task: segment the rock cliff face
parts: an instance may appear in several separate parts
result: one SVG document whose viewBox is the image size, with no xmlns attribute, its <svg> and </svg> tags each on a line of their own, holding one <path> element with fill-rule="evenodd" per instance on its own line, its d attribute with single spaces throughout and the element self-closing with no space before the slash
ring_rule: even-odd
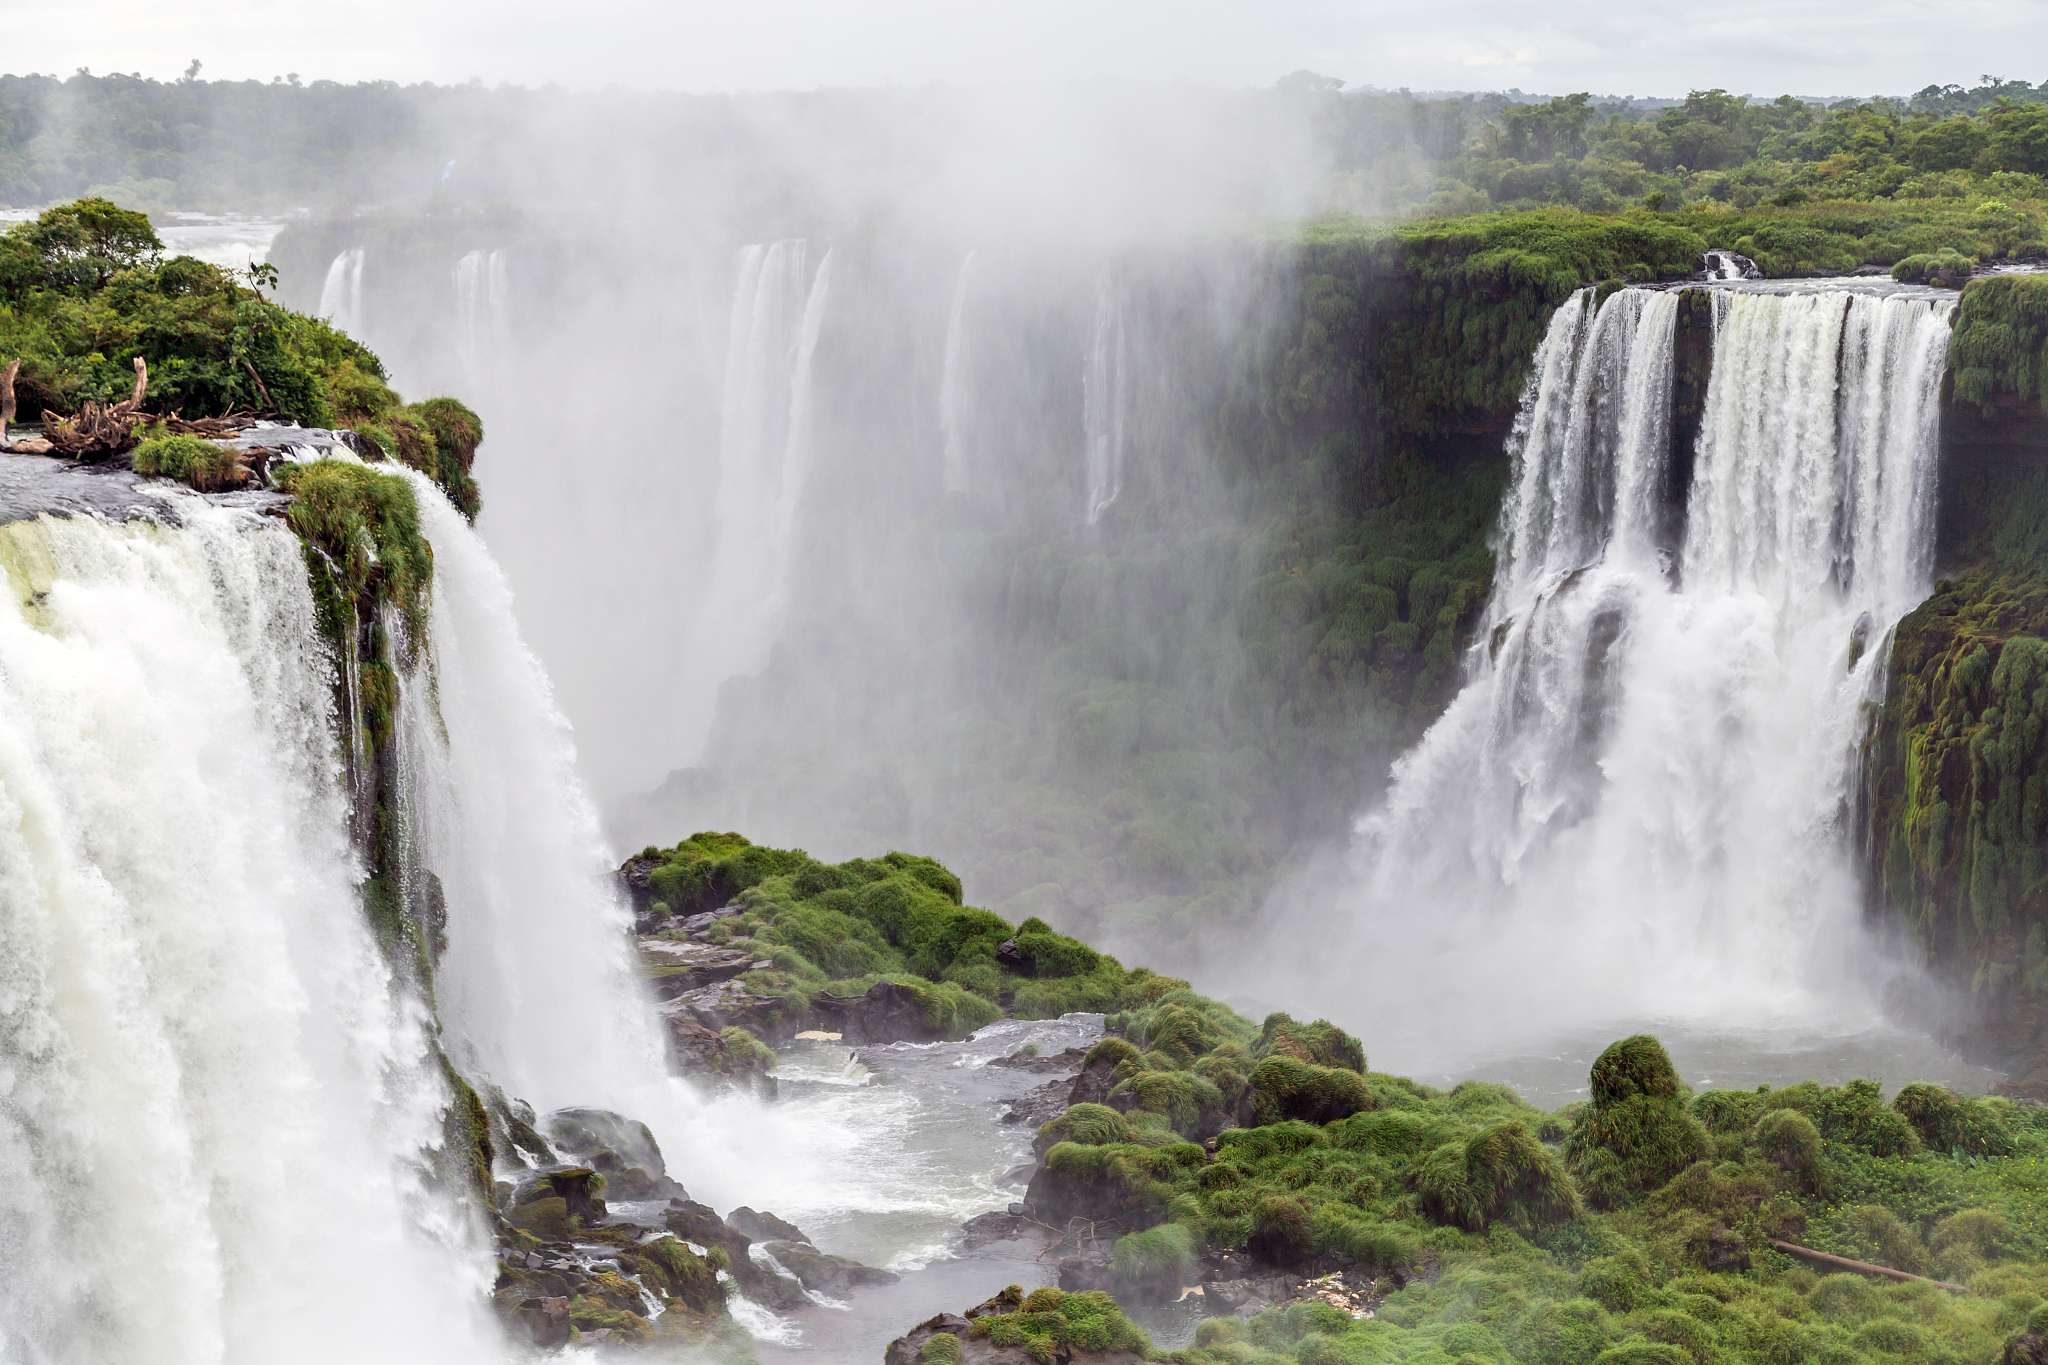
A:
<svg viewBox="0 0 2048 1365">
<path fill-rule="evenodd" d="M 2048 1099 L 2048 1063 L 2048 879 L 2041 850 L 2048 835 L 2048 501 L 2048 410 L 2042 402 L 2048 370 L 2048 276 L 1980 279 L 1966 290 L 1957 317 L 1943 410 L 1936 591 L 1893 632 L 1887 689 L 1866 748 L 1864 792 L 1873 917 L 1900 926 L 1936 976 L 1965 997 L 1965 1013 L 1948 1024 L 1967 1049 L 2015 1073 L 2013 1092 Z"/>
</svg>

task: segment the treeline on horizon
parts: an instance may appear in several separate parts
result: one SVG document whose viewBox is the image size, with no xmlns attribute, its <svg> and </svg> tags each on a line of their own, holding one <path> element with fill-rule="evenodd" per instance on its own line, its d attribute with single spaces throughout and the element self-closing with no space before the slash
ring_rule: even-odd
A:
<svg viewBox="0 0 2048 1365">
<path fill-rule="evenodd" d="M 1572 94 L 1546 99 L 1511 92 L 1430 94 L 1343 89 L 1342 82 L 1302 71 L 1262 91 L 1218 92 L 1217 99 L 1242 101 L 1271 127 L 1305 130 L 1326 164 L 1325 209 L 1447 215 L 1558 204 L 1600 213 L 1642 203 L 1657 209 L 1708 199 L 1743 208 L 1823 200 L 1982 197 L 2037 200 L 2048 193 L 2048 85 L 1986 76 L 1976 88 L 1930 85 L 1910 96 L 1818 102 L 1786 95 L 1767 101 L 1706 89 L 1677 102 Z M 833 91 L 727 96 L 371 82 L 159 80 L 82 72 L 70 76 L 0 75 L 0 206 L 33 207 L 92 194 L 147 211 L 309 208 L 323 210 L 519 197 L 517 158 L 499 158 L 497 143 L 577 102 L 639 102 L 662 127 L 743 143 L 753 136 L 730 112 L 750 104 L 828 120 L 865 101 L 871 118 L 887 119 L 890 103 L 945 97 L 945 93 Z"/>
</svg>

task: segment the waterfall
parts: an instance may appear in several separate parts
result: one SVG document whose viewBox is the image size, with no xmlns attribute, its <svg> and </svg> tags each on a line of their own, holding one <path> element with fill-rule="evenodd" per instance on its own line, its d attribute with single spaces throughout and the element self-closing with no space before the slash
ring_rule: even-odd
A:
<svg viewBox="0 0 2048 1365">
<path fill-rule="evenodd" d="M 457 351 L 472 390 L 488 385 L 501 370 L 508 328 L 506 263 L 504 250 L 471 250 L 457 261 L 452 272 L 455 299 Z"/>
<path fill-rule="evenodd" d="M 341 251 L 331 263 L 323 283 L 317 314 L 338 330 L 353 336 L 359 333 L 362 323 L 362 283 L 364 251 L 360 246 Z"/>
<path fill-rule="evenodd" d="M 438 1138 L 445 1089 L 430 1054 L 430 1019 L 392 984 L 359 908 L 332 722 L 331 679 L 297 540 L 273 520 L 167 494 L 176 526 L 55 517 L 0 526 L 0 1272 L 10 1291 L 0 1322 L 0 1360 L 101 1365 L 212 1365 L 216 1362 L 486 1361 L 503 1354 L 483 1311 L 489 1255 L 454 1202 L 422 1183 L 417 1153 Z"/>
<path fill-rule="evenodd" d="M 699 623 L 697 678 L 710 691 L 729 678 L 759 671 L 780 632 L 803 492 L 809 475 L 813 442 L 812 369 L 830 288 L 833 254 L 829 249 L 812 272 L 805 241 L 793 240 L 744 248 L 732 302 L 724 376 L 712 580 Z M 695 746 L 710 722 L 708 697 L 696 699 Z"/>
<path fill-rule="evenodd" d="M 1359 822 L 1349 914 L 1355 944 L 1348 1003 L 1405 1012 L 1430 992 L 1429 1028 L 1497 1038 L 1543 1023 L 1660 1019 L 1757 1023 L 1868 1011 L 1857 981 L 1859 899 L 1846 815 L 1870 679 L 1885 651 L 1872 646 L 1929 588 L 1938 399 L 1950 305 L 1838 292 L 1714 295 L 1714 360 L 1689 490 L 1670 490 L 1674 294 L 1624 289 L 1597 308 L 1590 289 L 1558 308 L 1539 351 L 1511 447 L 1494 589 L 1458 698 L 1396 770 L 1386 803 Z M 1682 540 L 1662 501 L 1683 494 Z"/>
<path fill-rule="evenodd" d="M 1125 344 L 1123 298 L 1107 268 L 1099 280 L 1089 356 L 1084 373 L 1084 430 L 1087 489 L 1086 523 L 1093 526 L 1120 493 L 1123 472 L 1125 423 Z"/>
<path fill-rule="evenodd" d="M 965 491 L 969 485 L 966 450 L 967 428 L 971 420 L 966 329 L 966 316 L 969 287 L 978 253 L 970 250 L 963 259 L 955 281 L 945 342 L 938 414 L 943 441 L 943 487 L 947 492 Z"/>
</svg>

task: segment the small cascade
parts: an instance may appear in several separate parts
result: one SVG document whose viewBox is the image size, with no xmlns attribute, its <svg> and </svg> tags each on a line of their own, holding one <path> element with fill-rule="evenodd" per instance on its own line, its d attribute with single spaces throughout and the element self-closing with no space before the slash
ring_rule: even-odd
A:
<svg viewBox="0 0 2048 1365">
<path fill-rule="evenodd" d="M 1717 249 L 1701 253 L 1698 264 L 1698 277 L 1719 282 L 1762 279 L 1763 272 L 1752 259 L 1735 252 Z"/>
<path fill-rule="evenodd" d="M 710 689 L 729 678 L 759 671 L 780 631 L 803 493 L 809 476 L 813 444 L 812 369 L 830 289 L 834 254 L 828 249 L 813 271 L 803 239 L 744 248 L 732 303 L 724 379 L 712 581 L 699 625 L 699 676 Z"/>
<path fill-rule="evenodd" d="M 438 1143 L 446 1089 L 432 1057 L 431 1021 L 413 996 L 397 988 L 362 914 L 333 725 L 331 675 L 298 540 L 272 519 L 168 494 L 178 528 L 77 516 L 0 526 L 0 1267 L 11 1293 L 0 1323 L 0 1360 L 62 1365 L 210 1365 L 259 1360 L 487 1362 L 505 1351 L 483 1308 L 492 1270 L 485 1241 L 453 1196 L 423 1180 L 420 1152 Z"/>
<path fill-rule="evenodd" d="M 1099 280 L 1090 351 L 1084 374 L 1084 430 L 1087 490 L 1086 523 L 1093 526 L 1121 492 L 1125 449 L 1126 387 L 1126 345 L 1123 296 L 1109 270 L 1105 269 Z"/>
<path fill-rule="evenodd" d="M 970 250 L 962 261 L 955 283 L 946 334 L 938 413 L 943 442 L 943 488 L 949 492 L 965 491 L 970 485 L 967 443 L 971 420 L 972 389 L 968 371 L 970 362 L 966 324 L 968 296 L 978 252 Z"/>
<path fill-rule="evenodd" d="M 457 261 L 452 272 L 455 301 L 456 346 L 471 389 L 485 388 L 501 372 L 509 329 L 506 254 L 503 250 L 472 250 Z"/>
<path fill-rule="evenodd" d="M 364 257 L 363 247 L 343 249 L 333 260 L 324 279 L 317 314 L 338 330 L 352 336 L 359 335 L 363 320 L 362 285 Z"/>
<path fill-rule="evenodd" d="M 1938 398 L 1949 305 L 1837 292 L 1716 294 L 1713 372 L 1681 525 L 1658 509 L 1674 465 L 1669 422 L 1675 294 L 1624 289 L 1597 306 L 1589 289 L 1558 309 L 1540 349 L 1514 437 L 1493 594 L 1460 695 L 1417 747 L 1397 764 L 1387 802 L 1360 823 L 1353 927 L 1360 942 L 1400 942 L 1386 963 L 1363 951 L 1350 988 L 1398 1008 L 1423 980 L 1451 1016 L 1444 1028 L 1495 1036 L 1526 1018 L 1586 1023 L 1594 1000 L 1610 1018 L 1765 1019 L 1869 1008 L 1857 980 L 1858 894 L 1846 818 L 1867 697 L 1886 631 L 1929 590 Z"/>
</svg>

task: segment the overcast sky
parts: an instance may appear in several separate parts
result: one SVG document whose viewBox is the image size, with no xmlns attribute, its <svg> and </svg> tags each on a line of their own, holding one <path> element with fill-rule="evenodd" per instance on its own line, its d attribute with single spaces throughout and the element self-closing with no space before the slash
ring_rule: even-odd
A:
<svg viewBox="0 0 2048 1365">
<path fill-rule="evenodd" d="M 391 79 L 604 85 L 708 91 L 886 84 L 1027 82 L 1107 75 L 1260 87 L 1297 68 L 1382 87 L 1670 95 L 1708 86 L 1761 94 L 1845 95 L 1913 91 L 1931 82 L 1975 85 L 1980 74 L 2048 81 L 2048 0 L 1551 0 L 1034 0 L 997 4 L 979 0 L 669 0 L 501 0 L 493 4 L 437 0 L 0 0 L 0 71 L 128 71 L 169 80 L 197 56 L 207 78 Z"/>
</svg>

